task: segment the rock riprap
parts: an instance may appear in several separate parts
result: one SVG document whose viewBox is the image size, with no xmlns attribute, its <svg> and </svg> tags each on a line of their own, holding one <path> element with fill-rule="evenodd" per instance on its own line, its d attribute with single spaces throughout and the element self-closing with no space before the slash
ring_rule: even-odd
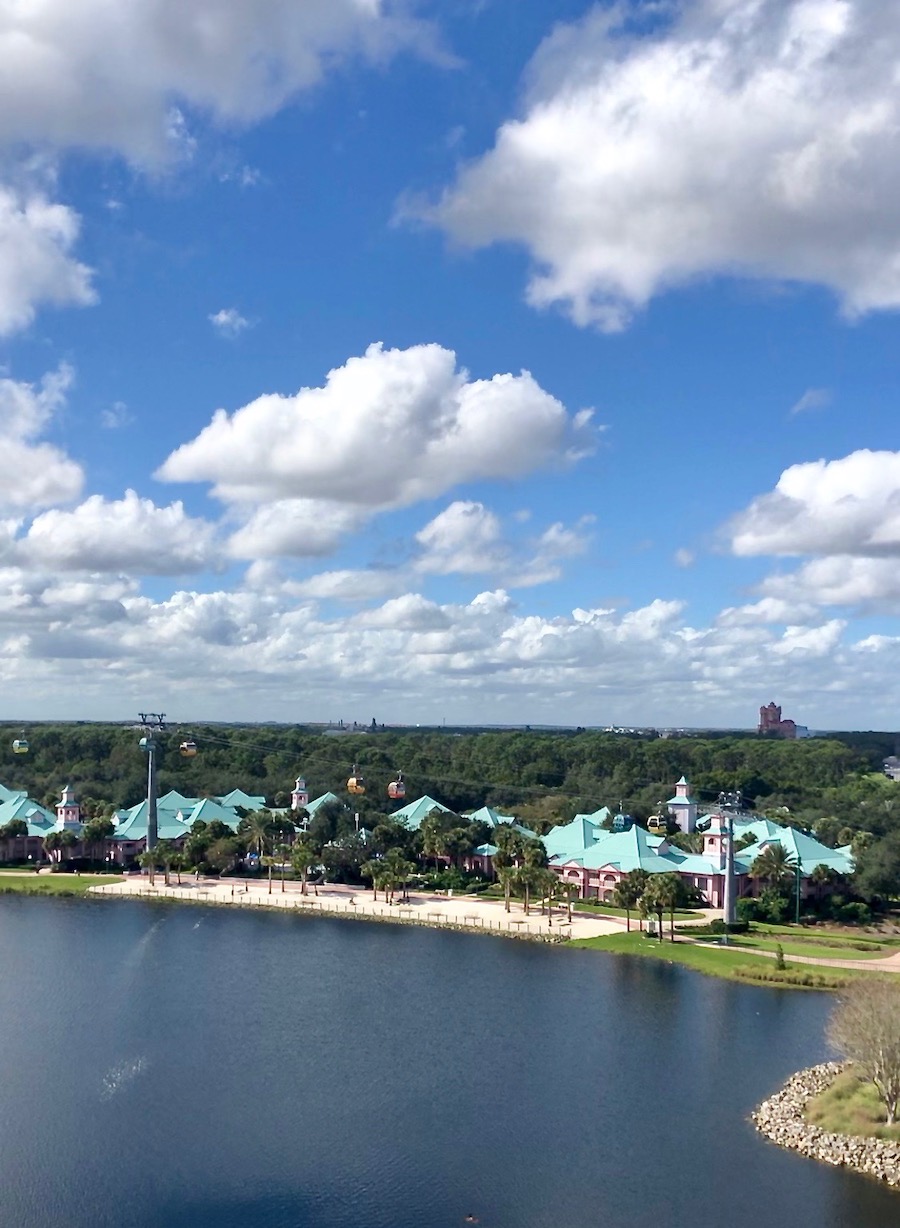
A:
<svg viewBox="0 0 900 1228">
<path fill-rule="evenodd" d="M 900 1187 L 900 1142 L 853 1136 L 828 1132 L 808 1121 L 803 1114 L 809 1101 L 827 1089 L 846 1066 L 833 1062 L 818 1065 L 802 1071 L 791 1077 L 780 1091 L 762 1103 L 751 1117 L 758 1131 L 777 1144 L 797 1151 L 811 1158 L 836 1166 L 848 1167 L 876 1178 L 894 1187 Z"/>
</svg>

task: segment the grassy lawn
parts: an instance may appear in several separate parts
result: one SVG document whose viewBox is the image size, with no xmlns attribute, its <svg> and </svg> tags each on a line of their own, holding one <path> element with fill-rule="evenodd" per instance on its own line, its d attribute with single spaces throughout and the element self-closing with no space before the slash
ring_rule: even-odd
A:
<svg viewBox="0 0 900 1228">
<path fill-rule="evenodd" d="M 779 942 L 785 955 L 814 958 L 868 960 L 888 957 L 895 952 L 895 948 L 876 944 L 866 944 L 864 949 L 858 949 L 857 945 L 805 941 L 802 937 L 767 937 L 754 934 L 744 935 L 730 935 L 729 944 L 750 950 L 762 950 L 775 952 Z M 715 943 L 715 937 L 708 940 Z"/>
<path fill-rule="evenodd" d="M 850 1071 L 844 1071 L 830 1087 L 811 1101 L 807 1107 L 806 1116 L 810 1122 L 832 1132 L 900 1141 L 900 1123 L 889 1127 L 884 1122 L 885 1111 L 872 1084 L 862 1082 Z"/>
<path fill-rule="evenodd" d="M 871 944 L 895 948 L 900 947 L 900 936 L 884 933 L 878 931 L 844 927 L 832 927 L 827 924 L 810 927 L 793 925 L 779 925 L 753 922 L 752 932 L 757 935 L 774 935 L 798 938 L 807 943 L 821 943 L 826 945 L 857 944 L 864 946 Z"/>
<path fill-rule="evenodd" d="M 573 901 L 573 912 L 587 913 L 593 915 L 626 916 L 626 910 L 603 902 L 588 900 L 578 900 L 577 902 Z M 676 910 L 674 915 L 676 921 L 695 919 L 702 916 L 701 912 L 693 910 Z M 639 914 L 636 909 L 631 909 L 631 917 L 633 924 L 638 924 Z M 668 924 L 668 912 L 665 916 L 666 924 Z"/>
<path fill-rule="evenodd" d="M 85 895 L 90 887 L 100 884 L 106 884 L 123 881 L 120 876 L 106 874 L 100 875 L 50 874 L 44 875 L 3 872 L 0 875 L 0 894 L 15 893 L 33 895 Z"/>
<path fill-rule="evenodd" d="M 673 944 L 667 940 L 662 943 L 634 932 L 586 939 L 573 939 L 569 946 L 654 958 L 674 962 L 707 974 L 727 979 L 797 988 L 832 989 L 843 987 L 856 976 L 869 974 L 841 969 L 825 969 L 803 964 L 792 964 L 783 972 L 777 971 L 772 960 L 735 946 L 697 945 L 677 941 Z"/>
</svg>

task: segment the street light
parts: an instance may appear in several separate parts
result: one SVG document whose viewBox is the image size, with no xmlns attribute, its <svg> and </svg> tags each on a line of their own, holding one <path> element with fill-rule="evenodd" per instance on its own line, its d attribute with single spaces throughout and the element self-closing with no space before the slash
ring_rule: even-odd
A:
<svg viewBox="0 0 900 1228">
<path fill-rule="evenodd" d="M 727 926 L 733 924 L 736 918 L 736 900 L 734 868 L 734 813 L 741 810 L 743 805 L 742 792 L 738 791 L 719 793 L 719 804 L 727 820 L 725 831 L 726 845 L 725 883 L 723 907 L 724 920 Z"/>
<path fill-rule="evenodd" d="M 165 713 L 139 713 L 139 718 L 144 734 L 140 741 L 140 747 L 148 754 L 147 815 L 147 828 L 146 847 L 148 851 L 154 849 L 158 841 L 157 796 L 157 778 L 156 755 L 158 743 L 153 734 L 165 731 Z"/>
</svg>

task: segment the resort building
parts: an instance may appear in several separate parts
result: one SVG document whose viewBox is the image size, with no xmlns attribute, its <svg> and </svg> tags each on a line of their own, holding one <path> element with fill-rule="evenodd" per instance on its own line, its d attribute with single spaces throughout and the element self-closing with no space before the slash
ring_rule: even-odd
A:
<svg viewBox="0 0 900 1228">
<path fill-rule="evenodd" d="M 746 814 L 727 815 L 716 811 L 697 820 L 695 829 L 703 832 L 703 852 L 690 854 L 670 843 L 666 836 L 655 835 L 636 825 L 623 834 L 598 829 L 579 816 L 569 824 L 554 829 L 543 838 L 548 850 L 550 867 L 565 881 L 578 884 L 580 897 L 608 900 L 619 881 L 632 871 L 640 869 L 652 873 L 676 873 L 712 907 L 724 906 L 729 823 L 733 823 L 735 881 L 738 897 L 759 894 L 759 885 L 750 873 L 754 861 L 771 844 L 781 844 L 799 871 L 801 899 L 819 894 L 821 889 L 812 876 L 819 865 L 839 875 L 850 875 L 855 867 L 849 847 L 832 849 L 800 831 Z"/>
<path fill-rule="evenodd" d="M 44 837 L 54 830 L 62 830 L 58 826 L 59 816 L 27 796 L 24 792 L 12 790 L 0 783 L 0 829 L 17 820 L 25 824 L 26 834 L 6 840 L 5 849 L 0 851 L 5 860 L 26 861 L 31 860 L 35 862 L 45 859 L 43 844 Z"/>
</svg>

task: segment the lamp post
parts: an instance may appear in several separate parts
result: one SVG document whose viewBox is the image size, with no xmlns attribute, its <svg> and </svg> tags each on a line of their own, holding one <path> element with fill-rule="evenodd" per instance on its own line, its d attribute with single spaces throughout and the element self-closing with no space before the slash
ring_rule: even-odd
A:
<svg viewBox="0 0 900 1228">
<path fill-rule="evenodd" d="M 734 872 L 734 813 L 742 808 L 742 791 L 720 793 L 718 801 L 727 821 L 724 832 L 725 844 L 725 875 L 723 909 L 723 916 L 726 926 L 733 924 L 736 918 L 736 888 Z"/>
<path fill-rule="evenodd" d="M 165 731 L 165 713 L 139 713 L 139 719 L 145 735 L 140 740 L 140 747 L 147 753 L 148 759 L 147 796 L 147 828 L 146 847 L 148 851 L 154 849 L 158 841 L 157 797 L 157 775 L 156 752 L 159 744 L 153 734 Z"/>
<path fill-rule="evenodd" d="M 796 867 L 796 895 L 795 922 L 799 927 L 800 921 L 801 895 L 801 863 L 798 857 Z"/>
</svg>

